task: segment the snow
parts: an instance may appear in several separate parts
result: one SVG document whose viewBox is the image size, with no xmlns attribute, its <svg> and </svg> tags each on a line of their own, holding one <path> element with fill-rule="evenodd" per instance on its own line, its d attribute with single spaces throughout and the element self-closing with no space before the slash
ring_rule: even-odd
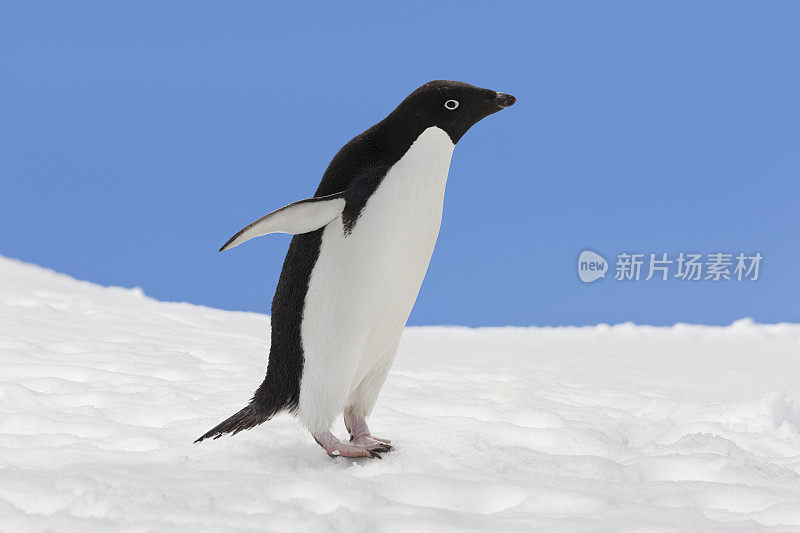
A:
<svg viewBox="0 0 800 533">
<path fill-rule="evenodd" d="M 80 531 L 315 530 L 370 531 L 796 531 L 800 528 L 800 405 L 797 398 L 800 325 L 761 325 L 742 319 L 727 327 L 679 325 L 669 328 L 623 325 L 573 328 L 407 328 L 395 364 L 370 422 L 375 433 L 392 439 L 397 449 L 378 460 L 331 459 L 286 414 L 237 437 L 192 444 L 196 437 L 243 406 L 264 376 L 268 340 L 268 317 L 150 299 L 137 289 L 105 288 L 10 259 L 0 258 L 0 528 L 4 531 Z M 345 435 L 340 421 L 333 430 Z"/>
</svg>

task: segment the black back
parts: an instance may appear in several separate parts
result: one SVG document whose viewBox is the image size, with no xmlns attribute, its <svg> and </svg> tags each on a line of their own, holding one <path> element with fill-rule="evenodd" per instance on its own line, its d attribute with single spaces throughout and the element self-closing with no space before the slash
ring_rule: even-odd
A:
<svg viewBox="0 0 800 533">
<path fill-rule="evenodd" d="M 327 169 L 315 194 L 318 197 L 346 191 L 343 218 L 346 233 L 351 232 L 365 204 L 389 170 L 408 150 L 421 133 L 431 126 L 436 126 L 447 132 L 454 144 L 479 120 L 514 103 L 515 97 L 459 82 L 439 80 L 430 82 L 417 89 L 383 120 L 348 142 L 334 157 Z M 260 408 L 273 413 L 283 409 L 294 411 L 298 405 L 304 358 L 301 336 L 301 324 L 310 275 L 318 259 L 323 229 L 294 236 L 285 259 L 272 304 L 271 317 L 272 330 L 270 352 L 266 378 L 252 399 Z"/>
</svg>

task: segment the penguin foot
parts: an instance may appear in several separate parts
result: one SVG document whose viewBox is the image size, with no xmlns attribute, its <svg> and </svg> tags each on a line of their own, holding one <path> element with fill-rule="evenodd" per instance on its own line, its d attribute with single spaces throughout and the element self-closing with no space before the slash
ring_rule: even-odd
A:
<svg viewBox="0 0 800 533">
<path fill-rule="evenodd" d="M 371 434 L 364 418 L 353 414 L 352 412 L 346 411 L 344 415 L 345 426 L 350 434 L 350 440 L 352 444 L 364 447 L 372 451 L 382 452 L 388 452 L 393 450 L 390 440 L 378 437 Z"/>
<path fill-rule="evenodd" d="M 363 447 L 371 451 L 382 453 L 392 451 L 393 448 L 387 441 L 373 437 L 365 436 L 367 437 L 351 438 L 351 444 Z"/>
<path fill-rule="evenodd" d="M 319 433 L 312 435 L 316 442 L 327 452 L 330 457 L 365 457 L 382 459 L 377 449 L 369 449 L 372 447 L 363 446 L 355 444 L 349 444 L 343 443 L 336 438 L 330 431 Z"/>
</svg>

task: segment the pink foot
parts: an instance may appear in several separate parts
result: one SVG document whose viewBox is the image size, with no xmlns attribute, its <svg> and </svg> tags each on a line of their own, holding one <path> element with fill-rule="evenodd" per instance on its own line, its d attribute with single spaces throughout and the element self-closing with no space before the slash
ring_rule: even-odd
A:
<svg viewBox="0 0 800 533">
<path fill-rule="evenodd" d="M 372 451 L 383 452 L 391 451 L 393 448 L 390 444 L 390 440 L 371 435 L 371 434 L 364 418 L 353 414 L 349 412 L 345 412 L 344 417 L 345 426 L 350 434 L 350 440 L 352 444 L 364 447 Z"/>
<path fill-rule="evenodd" d="M 327 452 L 330 457 L 365 457 L 382 459 L 378 452 L 368 447 L 353 443 L 347 444 L 340 442 L 329 430 L 321 433 L 312 434 L 316 442 Z"/>
</svg>

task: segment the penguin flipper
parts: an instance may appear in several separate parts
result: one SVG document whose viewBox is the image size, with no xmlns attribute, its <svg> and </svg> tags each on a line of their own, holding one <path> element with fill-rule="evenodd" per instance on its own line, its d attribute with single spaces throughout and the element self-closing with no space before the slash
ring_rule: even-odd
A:
<svg viewBox="0 0 800 533">
<path fill-rule="evenodd" d="M 272 233 L 300 234 L 310 232 L 321 228 L 343 212 L 346 204 L 343 191 L 342 192 L 331 195 L 306 199 L 295 202 L 270 213 L 253 222 L 235 234 L 219 251 L 224 251 L 240 244 L 252 238 Z"/>
</svg>

